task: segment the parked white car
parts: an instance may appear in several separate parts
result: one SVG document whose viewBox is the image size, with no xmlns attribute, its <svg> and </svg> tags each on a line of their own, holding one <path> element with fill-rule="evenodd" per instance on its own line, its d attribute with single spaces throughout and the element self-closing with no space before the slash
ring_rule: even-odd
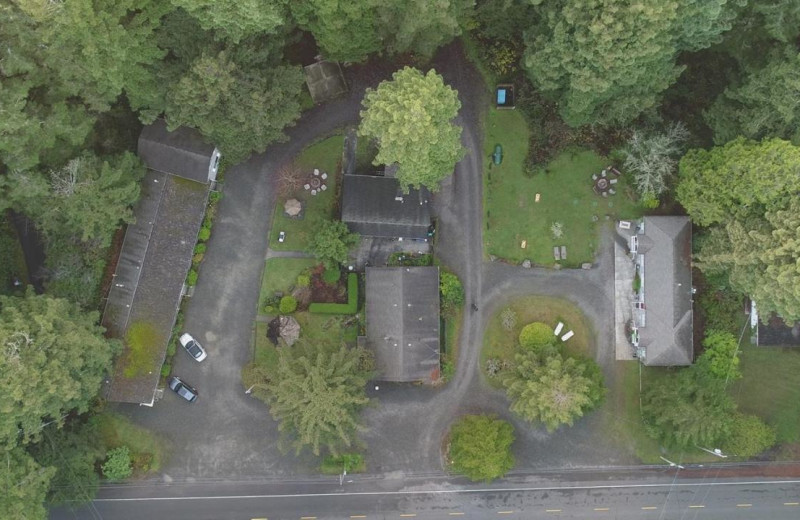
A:
<svg viewBox="0 0 800 520">
<path fill-rule="evenodd" d="M 207 356 L 206 352 L 200 344 L 188 333 L 184 333 L 179 339 L 180 342 L 183 347 L 195 360 L 199 362 L 204 360 Z"/>
</svg>

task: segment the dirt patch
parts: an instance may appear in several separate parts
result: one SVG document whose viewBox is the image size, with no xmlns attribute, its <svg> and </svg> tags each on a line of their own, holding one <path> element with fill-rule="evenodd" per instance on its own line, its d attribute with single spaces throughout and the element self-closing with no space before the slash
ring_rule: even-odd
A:
<svg viewBox="0 0 800 520">
<path fill-rule="evenodd" d="M 311 272 L 311 301 L 315 303 L 347 303 L 347 290 L 343 281 L 347 277 L 341 276 L 338 282 L 334 284 L 328 284 L 323 279 L 323 274 L 325 270 L 324 266 L 318 264 Z"/>
</svg>

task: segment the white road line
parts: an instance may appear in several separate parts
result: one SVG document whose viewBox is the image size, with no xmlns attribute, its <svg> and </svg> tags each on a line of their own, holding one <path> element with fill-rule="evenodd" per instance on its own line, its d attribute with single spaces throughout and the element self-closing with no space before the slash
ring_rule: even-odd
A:
<svg viewBox="0 0 800 520">
<path fill-rule="evenodd" d="M 198 500 L 290 498 L 338 497 L 396 495 L 438 495 L 461 494 L 530 492 L 598 490 L 657 488 L 700 487 L 741 486 L 755 486 L 800 484 L 800 480 L 783 480 L 781 481 L 765 481 L 674 483 L 615 485 L 569 486 L 502 488 L 456 489 L 393 491 L 377 491 L 326 493 L 241 495 L 198 496 L 182 497 L 146 497 L 124 498 L 98 498 L 93 502 L 124 502 L 147 501 L 181 501 Z"/>
<path fill-rule="evenodd" d="M 594 511 L 608 511 L 611 509 L 606 507 L 604 508 L 594 508 Z"/>
</svg>

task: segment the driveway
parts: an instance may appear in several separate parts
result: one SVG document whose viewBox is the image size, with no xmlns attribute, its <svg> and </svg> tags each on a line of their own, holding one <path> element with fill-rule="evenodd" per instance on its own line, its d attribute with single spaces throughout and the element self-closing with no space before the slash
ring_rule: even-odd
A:
<svg viewBox="0 0 800 520">
<path fill-rule="evenodd" d="M 368 390 L 377 401 L 366 410 L 363 438 L 368 449 L 369 472 L 400 475 L 441 473 L 440 445 L 452 419 L 465 412 L 490 412 L 513 421 L 517 430 L 516 454 L 519 468 L 594 466 L 632 462 L 613 450 L 604 439 L 592 438 L 593 424 L 601 418 L 591 415 L 570 428 L 551 434 L 512 418 L 504 393 L 490 388 L 479 373 L 480 350 L 487 317 L 512 297 L 531 293 L 563 296 L 582 308 L 597 332 L 598 360 L 605 369 L 613 363 L 613 265 L 610 242 L 603 245 L 598 267 L 589 271 L 529 269 L 484 261 L 482 253 L 482 156 L 479 112 L 487 95 L 480 78 L 455 43 L 440 51 L 433 65 L 458 92 L 463 105 L 456 122 L 463 127 L 462 142 L 469 152 L 442 186 L 434 202 L 439 224 L 435 249 L 442 262 L 463 280 L 468 307 L 474 301 L 480 312 L 465 311 L 456 376 L 449 384 L 439 388 L 381 384 Z M 271 173 L 316 139 L 357 120 L 364 89 L 391 75 L 392 69 L 369 66 L 351 74 L 350 96 L 311 110 L 288 133 L 291 138 L 227 172 L 224 195 L 195 294 L 187 305 L 186 328 L 206 345 L 210 357 L 200 365 L 179 351 L 173 371 L 197 387 L 201 394 L 198 403 L 188 405 L 169 392 L 153 409 L 122 405 L 116 408 L 141 424 L 172 439 L 172 458 L 164 471 L 166 479 L 216 479 L 315 473 L 317 460 L 308 456 L 283 455 L 276 449 L 277 427 L 264 405 L 244 394 L 239 371 L 251 358 L 250 340 L 274 199 Z"/>
</svg>

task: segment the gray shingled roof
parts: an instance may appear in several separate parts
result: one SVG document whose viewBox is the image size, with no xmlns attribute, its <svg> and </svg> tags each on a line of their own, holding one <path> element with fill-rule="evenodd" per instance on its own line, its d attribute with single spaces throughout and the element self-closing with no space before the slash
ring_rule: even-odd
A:
<svg viewBox="0 0 800 520">
<path fill-rule="evenodd" d="M 141 197 L 134 209 L 135 222 L 128 227 L 102 321 L 111 337 L 124 338 L 129 325 L 139 322 L 149 323 L 158 339 L 153 351 L 152 368 L 148 373 L 129 378 L 124 376 L 126 361 L 125 352 L 118 357 L 110 385 L 104 389 L 106 397 L 114 402 L 148 403 L 152 402 L 173 325 L 175 321 L 185 279 L 191 264 L 192 254 L 203 219 L 208 195 L 208 185 L 149 170 L 143 180 Z"/>
<path fill-rule="evenodd" d="M 439 292 L 439 267 L 367 267 L 366 272 L 366 322 L 367 346 L 374 352 L 380 380 L 398 382 L 431 381 L 439 367 L 440 345 Z"/>
<path fill-rule="evenodd" d="M 640 329 L 640 345 L 646 349 L 645 364 L 651 366 L 675 366 L 690 365 L 693 360 L 693 332 L 691 250 L 691 224 L 688 217 L 670 216 L 662 217 L 644 217 L 644 235 L 640 235 L 639 252 L 644 254 L 643 280 L 644 298 L 646 309 L 646 326 Z"/>
<path fill-rule="evenodd" d="M 402 193 L 397 179 L 387 177 L 364 175 L 344 175 L 342 190 L 342 211 L 341 220 L 347 224 L 351 231 L 370 237 L 409 238 L 425 239 L 431 222 L 430 194 L 424 187 L 420 190 L 411 189 L 407 195 Z"/>
<path fill-rule="evenodd" d="M 209 180 L 209 169 L 214 156 L 215 147 L 207 143 L 196 130 L 185 127 L 180 127 L 170 133 L 167 129 L 166 121 L 159 119 L 143 128 L 138 141 L 138 155 L 148 168 L 161 172 L 175 175 L 206 184 Z"/>
<path fill-rule="evenodd" d="M 315 103 L 320 103 L 336 97 L 347 92 L 347 85 L 340 67 L 336 62 L 321 61 L 304 67 L 307 85 L 312 98 Z"/>
</svg>

